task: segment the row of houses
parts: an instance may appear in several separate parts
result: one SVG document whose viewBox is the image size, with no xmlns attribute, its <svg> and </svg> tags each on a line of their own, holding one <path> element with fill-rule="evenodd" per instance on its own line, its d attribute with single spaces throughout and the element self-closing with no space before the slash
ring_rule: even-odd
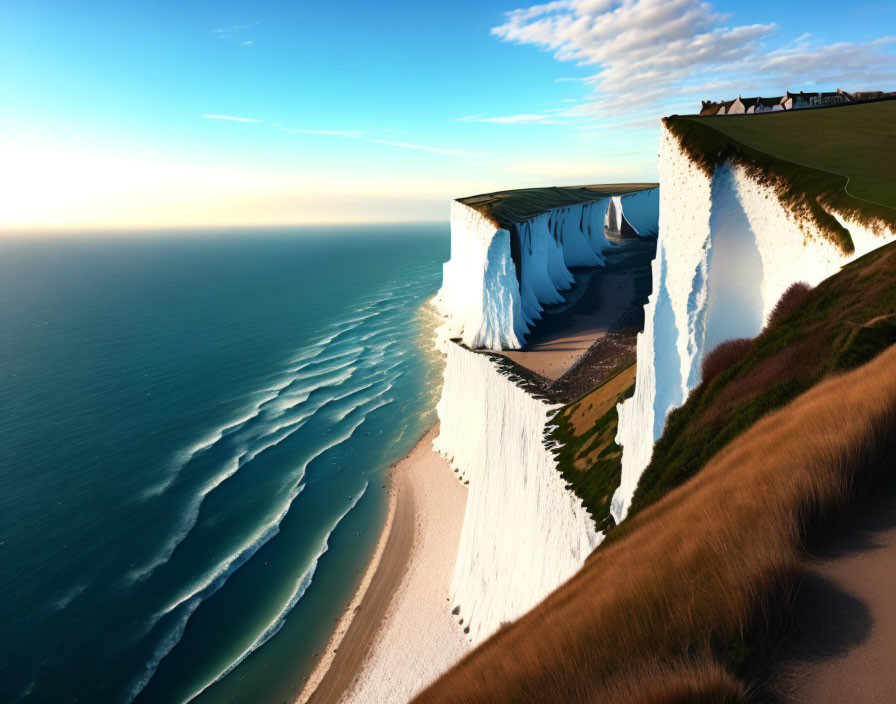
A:
<svg viewBox="0 0 896 704">
<path fill-rule="evenodd" d="M 896 93 L 885 93 L 881 91 L 866 91 L 849 93 L 838 88 L 836 92 L 803 92 L 793 93 L 789 91 L 783 96 L 768 98 L 759 97 L 749 98 L 738 97 L 732 100 L 718 102 L 712 101 L 702 101 L 701 115 L 720 115 L 749 114 L 818 107 L 880 99 L 896 95 Z"/>
</svg>

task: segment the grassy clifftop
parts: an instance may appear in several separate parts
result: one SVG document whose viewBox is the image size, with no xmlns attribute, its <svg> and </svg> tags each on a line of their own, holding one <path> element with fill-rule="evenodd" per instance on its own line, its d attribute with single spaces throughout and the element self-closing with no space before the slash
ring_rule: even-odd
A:
<svg viewBox="0 0 896 704">
<path fill-rule="evenodd" d="M 553 208 L 599 200 L 611 196 L 624 194 L 657 187 L 657 183 L 635 183 L 633 184 L 613 184 L 558 187 L 546 187 L 511 190 L 477 195 L 458 199 L 462 203 L 477 210 L 498 227 L 506 227 L 512 223 L 521 222 Z"/>
<path fill-rule="evenodd" d="M 665 125 L 677 138 L 688 155 L 710 175 L 721 162 L 730 161 L 744 166 L 756 180 L 774 188 L 782 202 L 798 216 L 814 222 L 817 228 L 846 252 L 854 251 L 849 233 L 830 213 L 835 212 L 869 226 L 881 223 L 896 228 L 896 118 L 896 100 L 824 109 L 800 110 L 754 115 L 698 117 L 672 116 L 664 120 Z"/>
</svg>

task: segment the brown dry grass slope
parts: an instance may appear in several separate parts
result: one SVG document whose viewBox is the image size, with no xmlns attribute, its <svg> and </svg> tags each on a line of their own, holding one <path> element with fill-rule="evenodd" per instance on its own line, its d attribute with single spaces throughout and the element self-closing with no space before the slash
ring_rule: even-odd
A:
<svg viewBox="0 0 896 704">
<path fill-rule="evenodd" d="M 784 407 L 762 419 L 726 447 L 697 475 L 633 518 L 624 535 L 596 551 L 577 575 L 523 618 L 500 631 L 419 696 L 416 702 L 478 702 L 663 703 L 747 701 L 757 689 L 744 678 L 746 655 L 754 663 L 765 659 L 755 644 L 771 646 L 781 637 L 800 570 L 805 541 L 833 517 L 842 514 L 884 474 L 890 474 L 894 452 L 891 436 L 896 425 L 896 347 L 892 347 L 853 372 L 825 380 Z"/>
</svg>

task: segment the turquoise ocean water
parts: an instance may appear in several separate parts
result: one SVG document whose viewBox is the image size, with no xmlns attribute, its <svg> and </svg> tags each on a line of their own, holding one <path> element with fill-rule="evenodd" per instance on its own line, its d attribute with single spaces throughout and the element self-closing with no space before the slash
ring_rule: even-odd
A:
<svg viewBox="0 0 896 704">
<path fill-rule="evenodd" d="M 430 341 L 435 318 L 425 302 L 436 292 L 448 250 L 447 224 L 192 233 L 29 241 L 11 239 L 0 242 L 0 702 L 282 702 L 296 695 L 360 580 L 385 516 L 387 466 L 407 452 L 432 421 L 440 369 Z"/>
</svg>

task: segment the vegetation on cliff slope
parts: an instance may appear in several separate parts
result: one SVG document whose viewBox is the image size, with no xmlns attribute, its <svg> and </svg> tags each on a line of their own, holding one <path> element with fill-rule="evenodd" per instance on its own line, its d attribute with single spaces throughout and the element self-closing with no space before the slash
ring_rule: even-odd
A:
<svg viewBox="0 0 896 704">
<path fill-rule="evenodd" d="M 571 704 L 634 702 L 649 704 L 741 702 L 761 694 L 761 681 L 755 678 L 784 632 L 791 596 L 798 583 L 804 544 L 834 517 L 842 515 L 883 478 L 892 480 L 896 448 L 890 440 L 896 423 L 896 348 L 846 374 L 833 376 L 766 417 L 720 452 L 698 475 L 628 521 L 623 537 L 600 546 L 575 576 L 530 613 L 501 630 L 416 698 L 416 702 L 567 702 Z"/>
<path fill-rule="evenodd" d="M 832 212 L 872 227 L 882 223 L 896 227 L 896 173 L 891 166 L 896 160 L 896 100 L 826 109 L 800 110 L 755 115 L 700 117 L 672 116 L 664 120 L 666 127 L 674 134 L 689 157 L 710 175 L 717 166 L 727 161 L 744 166 L 753 179 L 774 189 L 782 203 L 801 219 L 812 221 L 821 232 L 848 253 L 853 251 L 853 243 L 848 231 L 833 217 Z"/>
<path fill-rule="evenodd" d="M 690 395 L 686 404 L 670 413 L 662 436 L 656 444 L 651 462 L 642 474 L 628 515 L 636 514 L 697 473 L 721 449 L 768 412 L 783 405 L 827 376 L 857 367 L 896 341 L 896 242 L 872 252 L 850 264 L 809 292 L 799 285 L 786 294 L 764 331 L 753 341 L 742 343 L 737 358 L 723 371 L 702 382 Z"/>
<path fill-rule="evenodd" d="M 581 399 L 561 409 L 552 421 L 556 427 L 549 437 L 558 443 L 557 466 L 569 489 L 573 490 L 580 499 L 599 530 L 604 530 L 611 525 L 610 502 L 614 491 L 621 479 L 621 448 L 615 441 L 618 422 L 617 405 L 633 394 L 636 366 L 632 364 L 607 380 Z"/>
<path fill-rule="evenodd" d="M 638 490 L 628 519 L 612 531 L 579 573 L 526 616 L 504 628 L 419 696 L 419 702 L 638 702 L 647 703 L 752 701 L 763 696 L 763 673 L 788 627 L 791 598 L 801 574 L 805 545 L 876 487 L 894 484 L 896 406 L 896 250 L 894 243 L 862 257 L 813 289 L 797 284 L 782 298 L 765 330 L 755 340 L 732 343 L 706 359 L 710 379 L 694 391 L 684 406 L 673 413 Z M 582 440 L 573 452 L 573 463 L 587 448 L 586 413 L 599 422 L 601 409 L 587 397 L 567 408 L 571 433 Z"/>
</svg>

